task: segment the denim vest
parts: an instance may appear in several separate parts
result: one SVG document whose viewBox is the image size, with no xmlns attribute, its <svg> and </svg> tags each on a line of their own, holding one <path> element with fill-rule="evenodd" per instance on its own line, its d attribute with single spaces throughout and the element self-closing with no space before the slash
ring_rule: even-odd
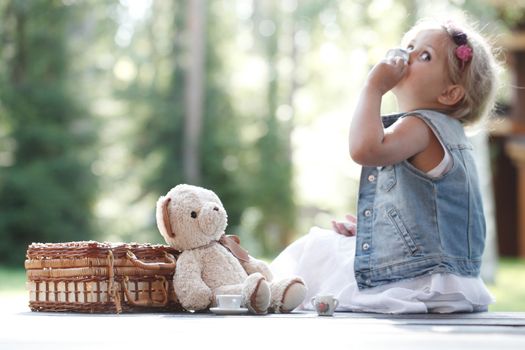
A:
<svg viewBox="0 0 525 350">
<path fill-rule="evenodd" d="M 436 178 L 430 177 L 406 161 L 391 166 L 379 167 L 362 167 L 358 201 L 356 249 L 354 266 L 355 276 L 360 289 L 370 288 L 400 280 L 436 273 L 450 273 L 463 276 L 479 276 L 480 268 L 485 239 L 485 222 L 480 190 L 471 146 L 459 121 L 438 112 L 427 110 L 419 110 L 405 115 L 417 116 L 429 125 L 453 158 L 453 167 L 445 174 Z M 393 115 L 382 118 L 386 128 L 403 115 Z"/>
</svg>

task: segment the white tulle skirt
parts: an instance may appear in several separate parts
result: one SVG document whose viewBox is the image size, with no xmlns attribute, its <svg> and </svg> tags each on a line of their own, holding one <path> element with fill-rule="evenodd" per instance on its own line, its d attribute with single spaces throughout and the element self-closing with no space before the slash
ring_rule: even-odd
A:
<svg viewBox="0 0 525 350">
<path fill-rule="evenodd" d="M 331 294 L 339 299 L 338 311 L 390 313 L 442 313 L 486 311 L 494 300 L 481 278 L 462 277 L 450 274 L 433 274 L 359 291 L 354 275 L 355 237 L 347 237 L 331 231 L 314 227 L 310 232 L 287 247 L 270 265 L 275 277 L 283 277 L 287 275 L 298 275 L 304 279 L 308 288 L 307 296 L 299 309 L 313 310 L 310 300 L 314 296 L 320 294 Z"/>
</svg>

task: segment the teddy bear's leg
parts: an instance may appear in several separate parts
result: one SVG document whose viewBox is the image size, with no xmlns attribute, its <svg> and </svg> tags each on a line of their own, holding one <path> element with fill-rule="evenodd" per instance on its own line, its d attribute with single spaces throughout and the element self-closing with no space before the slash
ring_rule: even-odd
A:
<svg viewBox="0 0 525 350">
<path fill-rule="evenodd" d="M 271 303 L 269 309 L 276 313 L 289 313 L 302 303 L 306 295 L 307 289 L 303 280 L 299 276 L 291 279 L 289 278 L 274 282 L 270 285 L 271 293 Z"/>
<path fill-rule="evenodd" d="M 195 284 L 190 284 L 179 279 L 178 276 L 175 276 L 173 281 L 174 289 L 176 295 L 180 303 L 184 309 L 189 310 L 202 310 L 207 309 L 212 299 L 212 293 L 211 289 L 201 282 L 201 284 L 194 280 Z M 176 285 L 176 281 L 180 282 Z"/>
<path fill-rule="evenodd" d="M 268 308 L 270 304 L 270 288 L 268 283 L 264 277 L 261 273 L 254 273 L 249 275 L 245 281 L 242 290 L 243 299 L 244 299 L 246 307 L 252 312 L 258 314 L 262 314 L 266 313 Z"/>
</svg>

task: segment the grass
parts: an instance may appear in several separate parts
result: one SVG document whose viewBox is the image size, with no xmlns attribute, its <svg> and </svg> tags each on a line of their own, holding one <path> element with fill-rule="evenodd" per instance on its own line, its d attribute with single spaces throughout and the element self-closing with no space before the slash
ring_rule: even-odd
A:
<svg viewBox="0 0 525 350">
<path fill-rule="evenodd" d="M 496 298 L 496 303 L 490 306 L 489 310 L 495 312 L 525 312 L 525 259 L 516 259 L 502 258 L 500 260 L 495 284 L 487 286 Z M 25 293 L 25 283 L 26 279 L 24 270 L 2 267 L 0 265 L 0 297 Z"/>
<path fill-rule="evenodd" d="M 499 267 L 496 277 L 496 281 L 494 285 L 488 285 L 489 289 L 496 298 L 496 303 L 489 307 L 490 311 L 500 312 L 509 311 L 518 311 L 525 312 L 525 259 L 518 259 L 502 258 L 499 262 Z"/>
<path fill-rule="evenodd" d="M 8 268 L 0 266 L 0 296 L 8 295 L 13 294 L 19 294 L 25 292 L 25 283 L 26 281 L 25 270 L 20 268 Z"/>
</svg>

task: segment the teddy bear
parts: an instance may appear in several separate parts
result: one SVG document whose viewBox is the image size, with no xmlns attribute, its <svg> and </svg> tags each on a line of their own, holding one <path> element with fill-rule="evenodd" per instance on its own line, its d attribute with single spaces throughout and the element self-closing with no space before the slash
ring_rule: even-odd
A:
<svg viewBox="0 0 525 350">
<path fill-rule="evenodd" d="M 304 281 L 299 277 L 291 276 L 274 282 L 269 267 L 266 263 L 251 256 L 240 247 L 238 239 L 224 234 L 227 224 L 227 213 L 218 196 L 211 190 L 187 184 L 180 184 L 170 190 L 166 195 L 159 198 L 156 205 L 156 220 L 159 231 L 169 245 L 181 252 L 178 257 L 173 283 L 176 296 L 184 309 L 198 311 L 216 306 L 215 296 L 221 294 L 237 294 L 242 295 L 243 304 L 251 313 L 258 314 L 291 312 L 304 300 L 307 288 Z"/>
</svg>

